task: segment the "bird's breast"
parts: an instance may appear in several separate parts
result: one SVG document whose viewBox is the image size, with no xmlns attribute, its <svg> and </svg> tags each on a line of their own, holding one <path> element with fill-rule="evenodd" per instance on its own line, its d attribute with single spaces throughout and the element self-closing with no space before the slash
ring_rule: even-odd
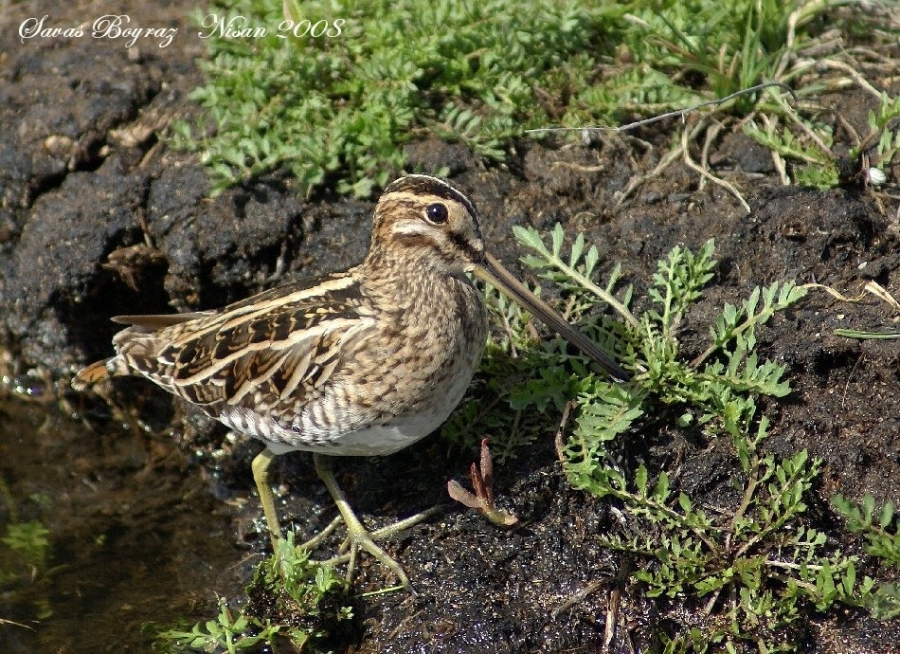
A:
<svg viewBox="0 0 900 654">
<path fill-rule="evenodd" d="M 409 445 L 437 429 L 460 402 L 477 368 L 485 346 L 487 334 L 487 316 L 480 294 L 467 280 L 455 280 L 448 288 L 435 290 L 431 296 L 410 296 L 396 306 L 373 312 L 370 328 L 342 344 L 340 362 L 325 385 L 303 403 L 277 418 L 250 414 L 220 417 L 226 424 L 266 441 L 274 451 L 305 450 L 334 455 L 372 455 L 389 454 Z"/>
</svg>

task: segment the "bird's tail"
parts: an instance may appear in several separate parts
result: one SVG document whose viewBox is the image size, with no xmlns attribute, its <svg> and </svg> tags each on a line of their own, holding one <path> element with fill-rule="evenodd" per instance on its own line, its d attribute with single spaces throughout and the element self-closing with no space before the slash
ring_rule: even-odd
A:
<svg viewBox="0 0 900 654">
<path fill-rule="evenodd" d="M 75 390 L 81 391 L 97 383 L 110 378 L 114 373 L 109 369 L 114 367 L 115 358 L 96 362 L 79 371 L 70 383 Z"/>
</svg>

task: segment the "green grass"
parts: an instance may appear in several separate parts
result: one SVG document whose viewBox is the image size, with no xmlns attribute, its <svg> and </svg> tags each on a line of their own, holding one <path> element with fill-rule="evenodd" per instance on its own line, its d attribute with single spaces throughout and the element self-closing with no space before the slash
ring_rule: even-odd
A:
<svg viewBox="0 0 900 654">
<path fill-rule="evenodd" d="M 248 601 L 239 608 L 231 608 L 224 599 L 219 599 L 219 614 L 213 619 L 192 625 L 182 625 L 164 628 L 149 623 L 144 629 L 154 637 L 154 651 L 170 654 L 193 652 L 225 652 L 232 654 L 244 651 L 259 652 L 264 645 L 271 651 L 279 651 L 279 647 L 286 647 L 287 651 L 320 652 L 331 637 L 353 618 L 353 611 L 346 601 L 344 582 L 333 575 L 333 568 L 311 563 L 307 552 L 294 545 L 293 534 L 288 533 L 286 538 L 279 541 L 276 551 L 259 565 L 247 590 Z"/>
<path fill-rule="evenodd" d="M 552 2 L 522 11 L 518 3 L 502 0 L 482 2 L 436 3 L 411 0 L 396 2 L 304 2 L 298 11 L 312 22 L 323 20 L 340 32 L 333 37 L 280 39 L 276 29 L 283 18 L 280 1 L 252 2 L 217 2 L 210 10 L 248 17 L 249 24 L 268 27 L 269 36 L 255 39 L 209 39 L 211 60 L 202 64 L 209 82 L 192 95 L 208 111 L 212 134 L 181 123 L 176 126 L 174 144 L 199 151 L 209 165 L 216 189 L 282 166 L 289 171 L 303 190 L 331 182 L 342 192 L 365 196 L 388 182 L 405 164 L 401 144 L 428 132 L 463 142 L 486 158 L 502 158 L 507 140 L 528 127 L 545 123 L 548 112 L 535 100 L 533 84 L 557 75 L 568 59 L 594 48 L 601 17 L 614 10 L 582 9 L 579 2 Z"/>
<path fill-rule="evenodd" d="M 20 520 L 16 499 L 5 482 L 0 478 L 0 501 L 3 511 L 8 517 L 8 521 L 0 526 L 2 530 L 0 537 L 0 587 L 12 604 L 29 602 L 35 619 L 42 620 L 51 617 L 53 612 L 49 597 L 51 586 L 50 574 L 51 570 L 52 550 L 49 531 L 43 523 L 33 520 Z M 44 496 L 35 495 L 28 498 L 38 505 L 49 500 Z"/>
<path fill-rule="evenodd" d="M 865 540 L 864 549 L 867 554 L 879 561 L 884 568 L 892 570 L 895 578 L 900 569 L 900 518 L 895 513 L 895 504 L 890 501 L 884 502 L 876 511 L 876 499 L 867 492 L 861 502 L 857 503 L 839 495 L 832 498 L 832 504 L 846 521 L 848 530 L 855 534 L 861 534 Z M 881 582 L 867 600 L 867 604 L 875 616 L 881 619 L 891 619 L 900 617 L 900 582 Z"/>
<path fill-rule="evenodd" d="M 266 29 L 266 36 L 226 38 L 211 29 L 207 13 L 194 18 L 208 33 L 209 59 L 200 62 L 208 81 L 191 95 L 206 111 L 200 126 L 177 121 L 170 130 L 172 144 L 198 153 L 210 170 L 214 191 L 279 169 L 290 173 L 302 194 L 322 186 L 363 197 L 370 195 L 407 167 L 402 145 L 429 135 L 464 143 L 487 161 L 502 161 L 529 129 L 556 126 L 616 125 L 635 116 L 649 116 L 718 98 L 769 80 L 792 84 L 805 105 L 797 110 L 770 91 L 739 96 L 701 115 L 737 126 L 728 116 L 747 118 L 747 133 L 791 163 L 795 183 L 825 187 L 840 182 L 827 125 L 814 99 L 824 90 L 809 74 L 815 61 L 801 54 L 817 43 L 818 19 L 829 10 L 846 3 L 838 0 L 735 0 L 726 6 L 709 0 L 606 3 L 560 0 L 523 7 L 512 0 L 436 4 L 422 0 L 359 2 L 316 1 L 287 3 L 302 36 L 290 35 L 280 1 L 218 0 L 208 10 L 225 22 L 243 16 L 243 26 Z M 899 146 L 890 136 L 889 123 L 896 118 L 896 98 L 885 97 L 877 124 L 878 161 L 884 166 L 895 157 Z"/>
<path fill-rule="evenodd" d="M 789 110 L 761 118 L 766 125 L 761 128 L 754 122 L 747 122 L 744 127 L 744 132 L 759 143 L 773 151 L 776 155 L 795 162 L 793 169 L 794 180 L 798 185 L 826 189 L 843 182 L 853 181 L 840 171 L 842 163 L 856 179 L 856 183 L 871 182 L 873 178 L 869 172 L 869 167 L 882 167 L 890 165 L 900 152 L 900 133 L 896 129 L 900 116 L 900 96 L 893 97 L 881 92 L 876 109 L 868 111 L 867 122 L 870 131 L 850 148 L 849 154 L 843 162 L 834 152 L 834 136 L 830 125 L 813 119 L 806 119 Z"/>
</svg>

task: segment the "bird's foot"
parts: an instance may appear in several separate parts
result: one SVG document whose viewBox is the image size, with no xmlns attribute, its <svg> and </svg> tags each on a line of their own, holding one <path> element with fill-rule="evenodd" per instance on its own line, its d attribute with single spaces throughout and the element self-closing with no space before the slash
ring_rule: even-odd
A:
<svg viewBox="0 0 900 654">
<path fill-rule="evenodd" d="M 303 545 L 320 544 L 324 537 L 331 533 L 338 522 L 342 520 L 347 524 L 348 534 L 341 546 L 339 555 L 325 560 L 316 561 L 318 563 L 328 565 L 348 564 L 346 579 L 349 585 L 353 578 L 359 551 L 363 551 L 372 556 L 395 574 L 399 582 L 398 587 L 385 589 L 385 592 L 398 589 L 412 589 L 410 581 L 401 565 L 375 543 L 379 540 L 384 540 L 404 531 L 437 513 L 439 508 L 435 507 L 371 532 L 366 529 L 353 512 L 335 519 L 325 530 Z"/>
<path fill-rule="evenodd" d="M 343 521 L 342 516 L 337 516 L 323 529 L 314 536 L 298 546 L 309 552 L 313 551 L 332 534 Z"/>
</svg>

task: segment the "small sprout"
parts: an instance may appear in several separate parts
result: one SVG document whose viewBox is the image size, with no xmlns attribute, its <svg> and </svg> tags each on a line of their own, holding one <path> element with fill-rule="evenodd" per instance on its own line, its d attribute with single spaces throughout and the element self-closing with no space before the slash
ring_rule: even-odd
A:
<svg viewBox="0 0 900 654">
<path fill-rule="evenodd" d="M 481 456 L 480 467 L 472 462 L 470 473 L 474 494 L 464 488 L 454 480 L 448 481 L 448 492 L 450 497 L 468 507 L 479 510 L 490 522 L 498 526 L 511 527 L 518 522 L 517 516 L 495 506 L 492 486 L 493 480 L 493 462 L 489 447 L 489 439 L 485 438 L 481 443 Z"/>
</svg>

